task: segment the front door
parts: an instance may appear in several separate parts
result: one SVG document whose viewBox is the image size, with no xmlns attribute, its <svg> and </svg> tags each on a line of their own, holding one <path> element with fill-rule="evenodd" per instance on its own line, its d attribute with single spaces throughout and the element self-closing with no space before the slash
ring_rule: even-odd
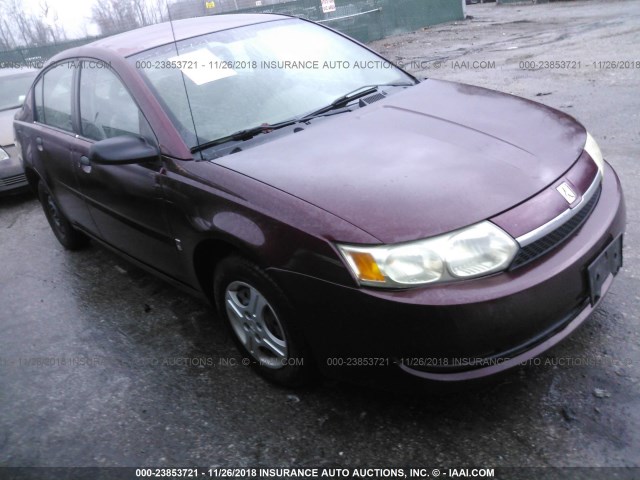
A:
<svg viewBox="0 0 640 480">
<path fill-rule="evenodd" d="M 118 77 L 108 68 L 90 68 L 95 62 L 84 62 L 80 71 L 79 94 L 80 134 L 72 154 L 80 189 L 104 240 L 119 250 L 156 269 L 180 279 L 181 260 L 166 218 L 160 180 L 163 170 L 161 158 L 145 163 L 126 165 L 104 165 L 92 164 L 89 160 L 89 150 L 96 141 L 123 135 L 143 136 L 151 143 L 157 143 L 153 133 L 137 105 Z"/>
</svg>

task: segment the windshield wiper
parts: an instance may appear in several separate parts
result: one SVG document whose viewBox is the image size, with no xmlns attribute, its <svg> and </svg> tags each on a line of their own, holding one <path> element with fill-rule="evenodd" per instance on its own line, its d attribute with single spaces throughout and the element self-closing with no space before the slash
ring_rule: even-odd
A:
<svg viewBox="0 0 640 480">
<path fill-rule="evenodd" d="M 328 105 L 322 108 L 300 118 L 303 121 L 323 114 L 336 109 L 344 107 L 350 102 L 376 92 L 381 87 L 390 87 L 411 86 L 415 85 L 412 83 L 395 83 L 376 85 L 368 85 L 360 87 L 346 94 L 335 99 Z"/>
<path fill-rule="evenodd" d="M 203 143 L 191 148 L 191 153 L 195 153 L 218 145 L 233 141 L 241 141 L 250 139 L 262 133 L 268 133 L 274 130 L 286 127 L 294 124 L 299 123 L 299 119 L 296 118 L 273 124 L 262 124 L 262 125 L 238 131 L 226 136 L 210 141 Z"/>
<path fill-rule="evenodd" d="M 335 109 L 345 106 L 352 101 L 366 96 L 377 91 L 381 87 L 388 87 L 412 86 L 415 84 L 403 82 L 405 83 L 395 83 L 376 85 L 368 85 L 360 87 L 334 100 L 329 105 L 311 113 L 291 119 L 273 124 L 266 124 L 238 131 L 226 136 L 210 141 L 203 143 L 191 148 L 191 153 L 195 153 L 222 144 L 233 141 L 242 141 L 250 139 L 262 133 L 268 133 L 274 130 L 278 129 L 306 121 Z"/>
</svg>

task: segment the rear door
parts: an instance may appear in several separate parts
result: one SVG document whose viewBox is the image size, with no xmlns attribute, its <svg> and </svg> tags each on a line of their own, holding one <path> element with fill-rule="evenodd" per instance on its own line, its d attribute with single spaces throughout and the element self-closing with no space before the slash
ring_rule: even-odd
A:
<svg viewBox="0 0 640 480">
<path fill-rule="evenodd" d="M 88 61 L 83 63 L 80 72 L 78 103 L 80 133 L 73 155 L 80 190 L 85 198 L 90 212 L 98 227 L 104 240 L 119 250 L 156 269 L 180 279 L 181 264 L 177 249 L 166 218 L 161 183 L 163 164 L 160 156 L 154 161 L 129 165 L 101 165 L 89 163 L 89 151 L 94 142 L 123 135 L 143 136 L 149 143 L 157 144 L 157 140 L 143 114 L 118 76 L 104 64 Z"/>
<path fill-rule="evenodd" d="M 74 129 L 74 99 L 77 69 L 74 62 L 65 62 L 52 67 L 43 74 L 34 87 L 35 109 L 35 122 L 27 127 L 28 141 L 32 144 L 30 149 L 34 157 L 34 163 L 64 214 L 72 222 L 97 235 L 97 229 L 89 214 L 87 207 L 78 189 L 71 153 L 76 141 L 76 133 Z"/>
</svg>

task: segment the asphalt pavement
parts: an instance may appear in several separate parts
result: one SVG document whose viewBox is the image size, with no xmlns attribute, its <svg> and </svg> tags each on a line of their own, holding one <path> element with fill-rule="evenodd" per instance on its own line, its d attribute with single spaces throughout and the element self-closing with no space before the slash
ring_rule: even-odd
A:
<svg viewBox="0 0 640 480">
<path fill-rule="evenodd" d="M 540 364 L 524 367 L 480 390 L 443 396 L 379 391 L 327 381 L 299 392 L 273 387 L 246 368 L 211 306 L 177 291 L 97 245 L 77 253 L 65 252 L 55 239 L 36 200 L 28 195 L 0 199 L 0 466 L 242 466 L 414 466 L 456 468 L 464 466 L 519 467 L 640 467 L 640 259 L 639 252 L 640 166 L 640 1 L 601 1 L 595 0 L 519 6 L 468 5 L 469 19 L 377 41 L 373 47 L 418 75 L 469 83 L 524 96 L 568 112 L 587 126 L 622 179 L 628 207 L 628 227 L 625 243 L 625 266 L 603 303 L 579 331 L 541 359 Z"/>
</svg>

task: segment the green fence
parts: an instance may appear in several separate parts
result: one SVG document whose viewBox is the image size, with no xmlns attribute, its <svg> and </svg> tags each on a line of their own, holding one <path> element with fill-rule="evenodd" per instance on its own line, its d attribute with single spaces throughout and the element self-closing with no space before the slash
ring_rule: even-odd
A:
<svg viewBox="0 0 640 480">
<path fill-rule="evenodd" d="M 247 8 L 243 8 L 246 2 L 227 0 L 182 0 L 170 6 L 173 19 L 232 12 L 251 13 L 271 13 L 293 15 L 318 22 L 345 33 L 363 42 L 368 42 L 396 34 L 415 30 L 429 25 L 463 19 L 462 1 L 456 0 L 335 0 L 335 11 L 324 13 L 321 0 L 295 0 Z"/>
<path fill-rule="evenodd" d="M 363 42 L 368 42 L 396 34 L 419 29 L 425 26 L 462 19 L 463 15 L 462 0 L 334 0 L 335 11 L 323 13 L 322 0 L 292 0 L 285 2 L 281 0 L 264 0 L 262 6 L 246 8 L 247 5 L 258 3 L 253 0 L 182 0 L 169 5 L 172 20 L 191 17 L 233 12 L 248 13 L 273 13 L 291 15 L 319 22 L 353 37 Z M 66 49 L 82 45 L 102 37 L 92 37 L 51 45 L 36 47 L 26 47 L 0 53 L 0 68 L 20 64 L 40 68 L 45 61 L 54 55 Z"/>
<path fill-rule="evenodd" d="M 19 65 L 35 68 L 41 68 L 45 61 L 58 53 L 67 49 L 77 47 L 91 42 L 101 37 L 91 37 L 59 43 L 35 47 L 23 47 L 8 51 L 0 51 L 0 68 L 7 68 Z"/>
</svg>

